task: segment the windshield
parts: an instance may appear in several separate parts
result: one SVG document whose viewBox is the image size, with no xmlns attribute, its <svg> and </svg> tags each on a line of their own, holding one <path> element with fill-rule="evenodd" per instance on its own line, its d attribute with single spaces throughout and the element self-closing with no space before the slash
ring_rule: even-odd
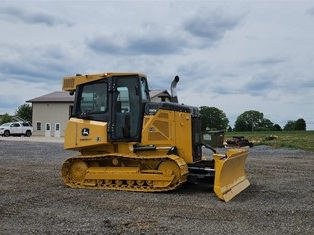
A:
<svg viewBox="0 0 314 235">
<path fill-rule="evenodd" d="M 11 124 L 9 123 L 5 123 L 5 124 L 0 125 L 2 126 L 9 126 Z"/>
<path fill-rule="evenodd" d="M 107 111 L 107 83 L 105 82 L 96 82 L 98 83 L 87 84 L 83 85 L 80 96 L 79 101 L 79 110 L 81 114 L 86 113 L 84 114 L 103 113 Z"/>
</svg>

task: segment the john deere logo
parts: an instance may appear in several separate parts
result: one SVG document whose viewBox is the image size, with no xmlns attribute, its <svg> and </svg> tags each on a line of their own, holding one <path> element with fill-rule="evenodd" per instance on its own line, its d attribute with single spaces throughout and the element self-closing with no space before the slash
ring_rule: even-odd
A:
<svg viewBox="0 0 314 235">
<path fill-rule="evenodd" d="M 82 131 L 82 136 L 89 136 L 89 131 L 90 133 L 89 128 L 83 128 Z"/>
</svg>

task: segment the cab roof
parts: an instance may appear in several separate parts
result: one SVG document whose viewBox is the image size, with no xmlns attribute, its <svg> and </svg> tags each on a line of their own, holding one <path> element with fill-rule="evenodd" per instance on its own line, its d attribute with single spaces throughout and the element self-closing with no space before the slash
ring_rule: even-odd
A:
<svg viewBox="0 0 314 235">
<path fill-rule="evenodd" d="M 79 74 L 75 76 L 64 77 L 63 82 L 63 90 L 66 91 L 74 91 L 78 85 L 83 84 L 89 82 L 96 81 L 105 78 L 113 77 L 118 76 L 138 76 L 147 78 L 145 74 L 128 72 L 122 73 L 124 72 L 108 72 L 106 73 L 95 74 L 85 75 L 81 75 Z"/>
</svg>

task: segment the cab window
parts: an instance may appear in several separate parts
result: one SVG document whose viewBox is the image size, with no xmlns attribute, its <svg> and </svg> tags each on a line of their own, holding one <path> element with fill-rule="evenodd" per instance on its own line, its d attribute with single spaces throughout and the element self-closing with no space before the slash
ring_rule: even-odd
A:
<svg viewBox="0 0 314 235">
<path fill-rule="evenodd" d="M 79 102 L 79 112 L 82 113 L 88 114 L 99 113 L 103 113 L 107 111 L 107 83 L 105 82 L 97 82 L 99 83 L 87 84 L 83 85 L 81 89 L 81 92 Z"/>
<path fill-rule="evenodd" d="M 142 101 L 144 101 L 144 102 L 149 100 L 149 96 L 147 84 L 146 80 L 143 78 L 142 77 L 140 81 L 141 89 Z"/>
<path fill-rule="evenodd" d="M 128 87 L 117 87 L 118 95 L 117 101 L 120 102 L 120 109 L 119 111 L 123 113 L 129 112 L 130 110 L 129 94 L 129 90 Z"/>
</svg>

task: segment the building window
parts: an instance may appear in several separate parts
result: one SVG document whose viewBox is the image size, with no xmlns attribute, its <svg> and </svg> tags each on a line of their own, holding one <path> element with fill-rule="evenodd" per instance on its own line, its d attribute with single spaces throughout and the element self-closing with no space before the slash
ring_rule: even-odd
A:
<svg viewBox="0 0 314 235">
<path fill-rule="evenodd" d="M 37 122 L 36 125 L 36 130 L 39 131 L 41 130 L 41 122 Z"/>
<path fill-rule="evenodd" d="M 166 98 L 165 97 L 161 97 L 161 102 L 165 102 L 166 100 Z"/>
</svg>

